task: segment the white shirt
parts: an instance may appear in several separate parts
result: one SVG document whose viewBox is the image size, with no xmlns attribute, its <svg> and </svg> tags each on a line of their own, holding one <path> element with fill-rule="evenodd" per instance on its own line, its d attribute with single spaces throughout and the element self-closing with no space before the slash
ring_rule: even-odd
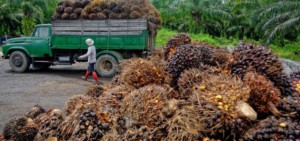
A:
<svg viewBox="0 0 300 141">
<path fill-rule="evenodd" d="M 88 57 L 88 63 L 96 63 L 96 50 L 95 46 L 91 45 L 93 46 L 89 46 L 88 49 L 87 53 L 81 56 L 80 57 L 80 58 L 84 58 Z"/>
</svg>

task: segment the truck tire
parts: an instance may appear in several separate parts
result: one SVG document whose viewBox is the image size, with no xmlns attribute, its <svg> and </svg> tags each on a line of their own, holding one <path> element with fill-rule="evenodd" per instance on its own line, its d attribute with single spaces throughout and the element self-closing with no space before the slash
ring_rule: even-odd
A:
<svg viewBox="0 0 300 141">
<path fill-rule="evenodd" d="M 114 76 L 116 74 L 118 66 L 118 62 L 115 57 L 112 57 L 114 56 L 107 54 L 103 54 L 105 55 L 102 55 L 98 58 L 95 66 L 96 68 L 97 73 L 101 76 L 103 77 L 110 78 Z"/>
<path fill-rule="evenodd" d="M 9 63 L 13 71 L 16 72 L 20 73 L 24 72 L 28 70 L 30 66 L 30 60 L 24 52 L 20 51 L 15 51 L 13 52 L 12 52 L 10 56 Z"/>
<path fill-rule="evenodd" d="M 33 68 L 39 70 L 44 70 L 48 69 L 51 65 L 50 63 L 33 63 Z"/>
</svg>

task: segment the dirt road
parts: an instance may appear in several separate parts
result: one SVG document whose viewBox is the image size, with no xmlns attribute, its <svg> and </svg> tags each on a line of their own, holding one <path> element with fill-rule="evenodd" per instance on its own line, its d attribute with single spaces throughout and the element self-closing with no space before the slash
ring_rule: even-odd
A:
<svg viewBox="0 0 300 141">
<path fill-rule="evenodd" d="M 0 133 L 3 130 L 5 123 L 14 117 L 20 116 L 24 114 L 30 110 L 32 106 L 38 104 L 47 109 L 52 108 L 56 108 L 63 109 L 65 103 L 68 99 L 74 95 L 79 94 L 84 94 L 86 90 L 89 86 L 93 84 L 91 81 L 84 81 L 80 78 L 85 72 L 87 64 L 85 63 L 81 63 L 75 64 L 71 66 L 53 66 L 48 70 L 44 71 L 32 70 L 32 68 L 29 72 L 23 73 L 15 73 L 11 71 L 8 60 L 0 59 Z M 100 78 L 101 82 L 107 83 L 111 80 L 108 79 Z M 89 79 L 92 79 L 91 75 Z"/>
</svg>

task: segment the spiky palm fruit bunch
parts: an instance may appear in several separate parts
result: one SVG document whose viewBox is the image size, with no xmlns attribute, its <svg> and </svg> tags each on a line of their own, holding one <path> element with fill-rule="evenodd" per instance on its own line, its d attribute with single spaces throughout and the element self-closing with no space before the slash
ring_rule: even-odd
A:
<svg viewBox="0 0 300 141">
<path fill-rule="evenodd" d="M 162 129 L 162 127 L 151 128 L 145 125 L 140 125 L 142 126 L 135 126 L 129 129 L 127 129 L 125 133 L 121 136 L 121 139 L 130 140 L 162 140 L 166 135 L 166 133 L 164 129 Z"/>
<path fill-rule="evenodd" d="M 167 41 L 166 45 L 163 49 L 164 54 L 164 58 L 165 60 L 169 60 L 169 59 L 175 52 L 177 48 L 183 45 L 190 44 L 191 44 L 191 39 L 189 34 L 185 33 L 181 33 L 177 35 L 176 35 L 169 40 Z"/>
<path fill-rule="evenodd" d="M 89 87 L 85 95 L 88 96 L 95 98 L 97 98 L 101 95 L 102 95 L 104 91 L 105 91 L 103 86 L 101 85 L 93 85 Z"/>
<path fill-rule="evenodd" d="M 35 106 L 31 108 L 31 111 L 24 115 L 28 118 L 35 119 L 37 117 L 42 114 L 46 112 L 44 108 L 43 108 L 39 105 L 33 105 Z"/>
<path fill-rule="evenodd" d="M 94 110 L 87 110 L 82 113 L 80 117 L 79 123 L 75 129 L 74 133 L 71 137 L 70 140 L 79 140 L 83 141 L 86 140 L 95 141 L 99 140 L 104 136 L 107 131 L 111 130 L 111 123 L 108 121 L 109 117 L 110 116 L 105 113 L 101 113 Z"/>
<path fill-rule="evenodd" d="M 74 136 L 74 131 L 79 127 L 76 125 L 79 125 L 81 115 L 85 112 L 84 111 L 92 110 L 96 110 L 98 109 L 97 100 L 94 99 L 96 98 L 92 98 L 88 100 L 90 101 L 81 102 L 77 103 L 75 107 L 76 107 L 71 114 L 67 116 L 63 122 L 59 125 L 59 134 L 60 132 L 59 140 L 70 140 L 70 138 L 73 134 Z"/>
<path fill-rule="evenodd" d="M 172 75 L 168 72 L 166 70 L 167 66 L 167 62 L 168 61 L 164 60 L 164 53 L 162 49 L 158 50 L 157 50 L 151 54 L 147 56 L 146 60 L 148 60 L 152 62 L 157 65 L 157 66 L 163 70 L 164 70 L 164 84 L 168 84 L 170 85 L 172 81 Z"/>
<path fill-rule="evenodd" d="M 299 119 L 300 117 L 300 96 L 288 96 L 283 98 L 282 99 L 280 103 L 279 102 L 278 108 L 282 114 L 286 115 L 290 115 L 289 116 L 295 119 Z"/>
<path fill-rule="evenodd" d="M 146 60 L 147 60 L 151 61 L 156 64 L 161 68 L 164 70 L 165 70 L 167 62 L 168 61 L 166 61 L 162 58 L 164 58 L 164 53 L 162 49 L 158 49 L 160 50 L 156 50 L 149 55 L 147 56 Z"/>
<path fill-rule="evenodd" d="M 265 48 L 260 46 L 258 46 L 251 44 L 244 43 L 237 46 L 233 52 L 230 66 L 232 74 L 238 75 L 243 78 L 245 74 L 250 71 L 255 71 L 260 74 L 265 76 L 274 83 L 274 85 L 280 89 L 283 95 L 287 93 L 285 89 L 290 87 L 288 83 L 286 78 L 287 78 L 283 73 L 283 69 L 281 61 L 279 60 L 277 56 L 272 53 L 271 50 Z"/>
<path fill-rule="evenodd" d="M 3 132 L 3 136 L 5 140 L 22 141 L 33 141 L 38 131 L 38 128 L 31 118 L 21 117 L 10 120 L 5 126 Z"/>
<path fill-rule="evenodd" d="M 81 108 L 81 106 L 85 104 L 96 100 L 93 100 L 94 98 L 86 96 L 76 95 L 71 98 L 69 100 L 65 105 L 65 112 L 67 116 L 71 114 L 75 109 L 80 108 Z"/>
<path fill-rule="evenodd" d="M 214 66 L 226 67 L 228 62 L 229 62 L 230 57 L 230 53 L 225 49 L 224 49 L 217 47 L 213 46 L 210 44 L 206 42 L 194 41 L 191 43 L 195 46 L 197 46 L 201 47 L 203 58 L 203 63 L 207 65 Z"/>
<path fill-rule="evenodd" d="M 173 83 L 176 85 L 181 73 L 182 72 L 187 69 L 194 68 L 201 68 L 201 59 L 202 61 L 201 51 L 199 47 L 197 47 L 190 45 L 185 45 L 178 47 L 175 52 L 171 57 L 168 62 L 167 67 L 167 71 L 172 74 L 173 79 Z"/>
<path fill-rule="evenodd" d="M 219 72 L 214 69 L 215 68 L 209 67 L 205 67 L 201 68 L 194 68 L 188 69 L 184 71 L 180 74 L 180 77 L 177 84 L 181 93 L 185 93 L 196 84 L 199 83 L 201 83 L 203 79 L 209 79 L 206 77 L 210 74 L 215 74 Z"/>
<path fill-rule="evenodd" d="M 250 93 L 250 89 L 247 85 L 243 83 L 241 79 L 227 75 L 221 74 L 219 75 L 210 75 L 209 79 L 205 79 L 200 83 L 195 85 L 191 96 L 189 100 L 196 105 L 200 117 L 202 117 L 204 122 L 203 123 L 204 127 L 206 130 L 206 134 L 210 135 L 214 137 L 225 139 L 227 138 L 237 137 L 243 133 L 245 128 L 249 126 L 249 120 L 255 120 L 257 115 L 253 109 L 249 105 L 244 108 L 245 104 L 244 103 L 248 100 Z M 248 115 L 244 113 L 252 113 Z"/>
<path fill-rule="evenodd" d="M 81 13 L 84 7 L 92 1 L 88 0 L 74 0 L 76 1 L 70 0 L 64 0 L 66 1 L 62 1 L 57 4 L 56 10 L 52 18 L 54 19 L 58 19 L 69 20 L 67 19 L 75 20 L 79 19 L 81 17 Z"/>
<path fill-rule="evenodd" d="M 291 74 L 288 80 L 289 84 L 290 82 L 291 87 L 291 91 L 296 95 L 300 96 L 300 71 L 296 72 L 295 72 Z"/>
<path fill-rule="evenodd" d="M 275 116 L 271 116 L 261 121 L 255 126 L 247 131 L 243 138 L 246 140 L 252 141 L 261 140 L 300 140 L 300 129 L 299 118 L 298 120 L 294 120 L 289 117 L 284 117 L 276 118 Z"/>
<path fill-rule="evenodd" d="M 140 58 L 136 58 L 134 59 L 130 59 L 125 61 L 130 63 L 125 63 L 126 65 L 121 72 L 120 77 L 121 81 L 124 82 L 129 85 L 136 87 L 134 88 L 138 88 L 151 84 L 163 84 L 164 82 L 164 71 L 155 64 L 153 62 L 149 61 Z M 121 66 L 123 65 L 121 62 Z"/>
<path fill-rule="evenodd" d="M 124 84 L 125 83 L 121 82 L 120 77 L 120 75 L 115 75 L 112 79 L 110 85 L 112 87 Z"/>
<path fill-rule="evenodd" d="M 58 128 L 60 124 L 64 121 L 65 116 L 63 112 L 61 110 L 57 109 L 52 109 L 41 115 L 35 120 L 35 122 L 39 127 L 39 131 L 35 139 L 37 141 L 41 140 L 45 140 L 50 137 L 58 137 L 59 135 L 59 130 Z"/>
<path fill-rule="evenodd" d="M 186 106 L 181 109 L 177 110 L 174 116 L 166 122 L 167 134 L 168 132 L 167 138 L 166 136 L 165 140 L 181 140 L 179 141 L 188 140 L 198 140 L 203 137 L 200 131 L 203 131 L 204 126 L 200 124 L 203 123 L 200 118 L 198 114 L 195 109 L 198 107 L 190 106 Z"/>
<path fill-rule="evenodd" d="M 280 101 L 280 90 L 276 87 L 275 87 L 271 81 L 264 76 L 256 73 L 254 72 L 247 72 L 243 79 L 244 83 L 248 85 L 249 86 L 251 90 L 250 95 L 249 102 L 256 111 L 260 113 L 267 113 L 271 112 L 274 114 L 278 114 L 278 111 L 275 109 Z"/>
<path fill-rule="evenodd" d="M 217 47 L 205 46 L 201 46 L 200 45 L 203 58 L 203 63 L 207 65 L 214 66 L 218 66 L 223 68 L 227 67 L 227 63 L 229 62 L 229 52 L 223 49 Z"/>
<path fill-rule="evenodd" d="M 132 91 L 136 89 L 135 88 L 131 86 L 127 85 L 120 85 L 111 88 L 104 92 L 102 96 L 98 99 L 99 108 L 103 111 L 111 115 L 118 113 L 121 107 L 123 99 Z"/>
<path fill-rule="evenodd" d="M 134 126 L 145 125 L 150 128 L 155 127 L 161 126 L 164 119 L 164 117 L 162 117 L 162 109 L 165 107 L 167 99 L 167 95 L 168 95 L 174 91 L 171 87 L 165 87 L 154 85 L 149 85 L 133 91 L 123 100 L 123 104 L 121 109 L 121 113 L 123 116 L 129 118 L 128 123 L 132 123 L 131 124 L 128 128 L 130 128 Z"/>
<path fill-rule="evenodd" d="M 102 140 L 107 141 L 112 141 L 121 140 L 120 135 L 119 136 L 117 129 L 119 128 L 113 127 L 108 131 L 106 132 L 102 138 Z"/>
</svg>

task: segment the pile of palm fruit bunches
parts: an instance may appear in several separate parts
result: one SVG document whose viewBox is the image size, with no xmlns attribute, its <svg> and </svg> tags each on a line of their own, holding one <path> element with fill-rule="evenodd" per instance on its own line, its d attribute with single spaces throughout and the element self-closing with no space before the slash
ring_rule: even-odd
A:
<svg viewBox="0 0 300 141">
<path fill-rule="evenodd" d="M 248 43 L 240 43 L 232 52 L 198 41 L 191 41 L 189 34 L 178 34 L 168 41 L 164 48 L 153 53 L 146 58 L 137 58 L 121 61 L 120 66 L 120 73 L 112 79 L 110 84 L 91 86 L 85 95 L 78 95 L 73 97 L 67 102 L 64 110 L 55 109 L 45 110 L 37 105 L 28 113 L 22 117 L 15 118 L 8 122 L 4 128 L 2 137 L 6 140 L 13 140 L 20 141 L 25 139 L 38 141 L 47 140 L 54 140 L 63 141 L 67 140 L 78 141 L 86 141 L 109 140 L 113 141 L 124 140 L 141 140 L 145 141 L 154 140 L 202 140 L 206 141 L 215 140 L 291 140 L 300 141 L 300 71 L 288 75 L 283 73 L 282 62 L 268 48 Z"/>
<path fill-rule="evenodd" d="M 147 0 L 65 0 L 58 3 L 55 12 L 52 17 L 53 20 L 76 20 L 80 19 L 93 20 L 119 19 L 138 19 L 142 18 L 148 20 L 148 25 L 149 29 L 153 32 L 161 26 L 162 22 L 160 15 L 157 9 Z"/>
</svg>

